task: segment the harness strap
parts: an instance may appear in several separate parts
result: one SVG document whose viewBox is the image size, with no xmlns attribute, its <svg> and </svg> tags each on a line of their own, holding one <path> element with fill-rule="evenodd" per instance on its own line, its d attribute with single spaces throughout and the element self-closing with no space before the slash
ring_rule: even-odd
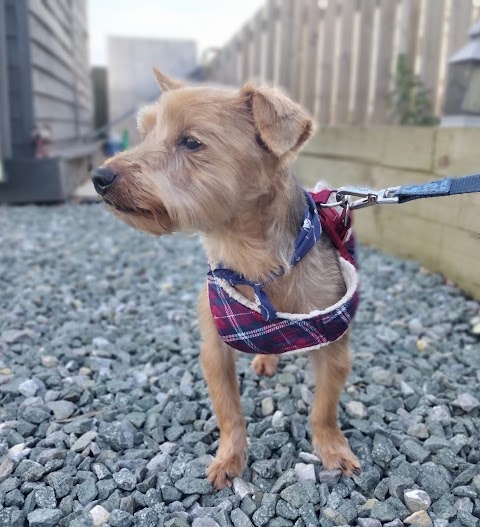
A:
<svg viewBox="0 0 480 527">
<path fill-rule="evenodd" d="M 402 203 L 418 199 L 432 197 L 437 197 L 462 194 L 480 192 L 480 173 L 474 175 L 457 178 L 448 178 L 423 184 L 416 185 L 402 186 L 393 194 L 398 198 L 398 202 Z"/>
</svg>

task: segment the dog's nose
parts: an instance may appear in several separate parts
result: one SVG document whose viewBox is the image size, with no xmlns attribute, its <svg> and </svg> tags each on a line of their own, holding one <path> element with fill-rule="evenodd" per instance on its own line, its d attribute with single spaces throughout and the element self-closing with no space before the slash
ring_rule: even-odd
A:
<svg viewBox="0 0 480 527">
<path fill-rule="evenodd" d="M 117 176 L 117 174 L 112 168 L 108 166 L 104 166 L 93 170 L 91 174 L 93 183 L 96 190 L 101 196 L 105 195 L 110 187 L 111 187 Z"/>
</svg>

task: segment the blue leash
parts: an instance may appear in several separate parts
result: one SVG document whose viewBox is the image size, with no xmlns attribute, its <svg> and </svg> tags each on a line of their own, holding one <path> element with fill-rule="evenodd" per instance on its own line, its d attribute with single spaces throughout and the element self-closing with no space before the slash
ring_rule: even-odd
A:
<svg viewBox="0 0 480 527">
<path fill-rule="evenodd" d="M 336 191 L 337 203 L 333 204 L 327 204 L 327 206 L 339 205 L 347 209 L 353 210 L 379 204 L 390 204 L 403 203 L 423 198 L 438 197 L 471 193 L 480 192 L 480 174 L 473 175 L 457 178 L 447 178 L 423 184 L 392 187 L 378 191 L 366 188 L 362 188 L 350 186 L 342 187 Z M 348 200 L 352 196 L 363 198 L 352 202 Z"/>
</svg>

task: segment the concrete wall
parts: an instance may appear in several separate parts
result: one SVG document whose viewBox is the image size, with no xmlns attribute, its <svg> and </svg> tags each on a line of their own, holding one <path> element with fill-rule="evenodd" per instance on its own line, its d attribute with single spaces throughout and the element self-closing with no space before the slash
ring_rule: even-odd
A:
<svg viewBox="0 0 480 527">
<path fill-rule="evenodd" d="M 314 186 L 318 180 L 327 180 L 333 189 L 344 185 L 368 186 L 377 189 L 393 186 L 425 182 L 449 176 L 458 176 L 480 172 L 480 129 L 385 127 L 360 128 L 321 128 L 298 159 L 297 172 L 301 181 L 308 186 Z M 426 199 L 400 205 L 383 205 L 360 210 L 355 213 L 355 225 L 360 240 L 367 244 L 397 255 L 417 260 L 433 271 L 440 272 L 480 300 L 480 194 Z"/>
<path fill-rule="evenodd" d="M 185 78 L 194 70 L 197 64 L 197 51 L 195 42 L 188 40 L 173 40 L 121 37 L 113 36 L 108 39 L 107 48 L 109 117 L 110 121 L 117 119 L 128 111 L 137 108 L 159 96 L 159 91 L 152 73 L 152 67 L 156 67 L 165 73 L 175 78 Z M 113 130 L 120 131 L 123 126 L 129 128 L 131 134 L 135 134 L 135 121 L 132 117 L 127 123 L 123 122 Z"/>
</svg>

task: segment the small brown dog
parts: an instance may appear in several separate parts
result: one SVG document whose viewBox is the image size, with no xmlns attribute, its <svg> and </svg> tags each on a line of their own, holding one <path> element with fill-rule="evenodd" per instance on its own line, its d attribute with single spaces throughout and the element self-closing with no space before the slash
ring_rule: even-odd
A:
<svg viewBox="0 0 480 527">
<path fill-rule="evenodd" d="M 345 294 L 346 288 L 335 249 L 325 235 L 294 268 L 290 263 L 295 239 L 301 226 L 305 195 L 293 176 L 292 164 L 298 152 L 313 133 L 313 123 L 300 106 L 273 89 L 244 86 L 239 92 L 203 87 L 188 88 L 154 70 L 163 96 L 139 113 L 138 126 L 143 139 L 138 146 L 116 155 L 93 173 L 94 185 L 114 214 L 135 228 L 157 235 L 179 231 L 201 233 L 209 262 L 218 262 L 251 280 L 263 281 L 281 267 L 286 272 L 264 288 L 276 309 L 283 312 L 303 313 L 333 305 Z M 246 463 L 247 437 L 235 368 L 235 353 L 220 337 L 213 321 L 206 286 L 199 298 L 199 317 L 202 336 L 201 361 L 220 430 L 220 443 L 217 455 L 207 471 L 209 479 L 218 489 L 229 485 L 232 478 L 242 474 Z M 360 465 L 337 425 L 337 410 L 340 394 L 350 370 L 349 333 L 339 340 L 311 353 L 316 375 L 316 384 L 311 421 L 314 448 L 326 469 L 341 468 L 347 476 L 359 471 Z M 256 355 L 251 365 L 257 374 L 272 376 L 276 371 L 278 357 L 270 355 Z M 238 291 L 251 300 L 253 296 L 250 286 L 238 286 Z"/>
</svg>

